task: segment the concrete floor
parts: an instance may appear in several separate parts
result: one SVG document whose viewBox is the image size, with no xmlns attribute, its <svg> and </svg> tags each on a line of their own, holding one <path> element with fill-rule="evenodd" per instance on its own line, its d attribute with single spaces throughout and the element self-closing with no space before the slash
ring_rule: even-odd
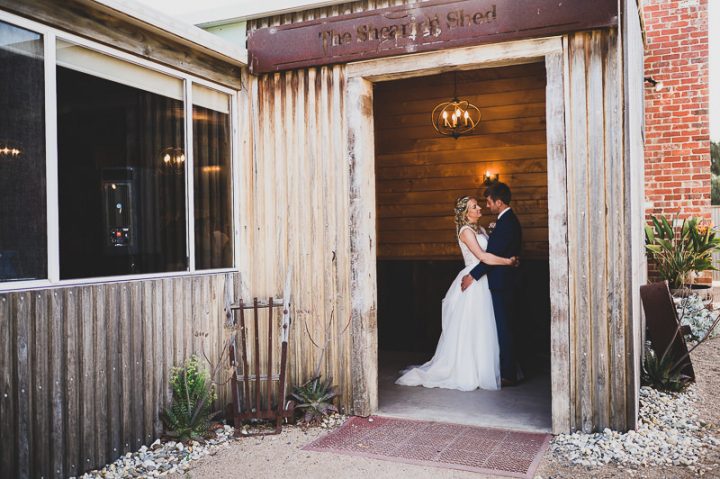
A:
<svg viewBox="0 0 720 479">
<path fill-rule="evenodd" d="M 469 392 L 436 388 L 413 387 L 394 385 L 400 370 L 412 364 L 421 364 L 430 358 L 425 356 L 411 353 L 381 352 L 379 359 L 379 406 L 378 415 L 424 420 L 428 420 L 536 432 L 551 432 L 551 394 L 549 373 L 538 373 L 522 382 L 517 386 L 495 391 L 478 390 Z"/>
</svg>

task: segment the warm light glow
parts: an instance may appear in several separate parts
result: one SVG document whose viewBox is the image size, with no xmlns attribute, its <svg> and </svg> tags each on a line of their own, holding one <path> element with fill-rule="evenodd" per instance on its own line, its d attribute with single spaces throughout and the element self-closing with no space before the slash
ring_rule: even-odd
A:
<svg viewBox="0 0 720 479">
<path fill-rule="evenodd" d="M 478 108 L 467 101 L 462 101 L 454 97 L 451 101 L 438 104 L 434 109 L 432 115 L 432 124 L 439 133 L 456 138 L 473 130 L 479 122 L 481 114 Z"/>
<path fill-rule="evenodd" d="M 22 150 L 16 147 L 7 146 L 11 143 L 6 143 L 0 142 L 0 155 L 0 159 L 2 158 L 15 159 L 20 157 Z"/>
<path fill-rule="evenodd" d="M 484 181 L 483 181 L 485 185 L 488 185 L 492 183 L 500 181 L 499 180 L 499 174 L 497 173 L 493 173 L 489 170 L 486 170 L 485 174 L 484 175 Z"/>
<path fill-rule="evenodd" d="M 204 166 L 200 168 L 201 172 L 204 173 L 218 173 L 222 171 L 222 167 L 220 166 L 214 165 L 216 166 Z"/>
<path fill-rule="evenodd" d="M 169 168 L 173 168 L 178 171 L 183 170 L 186 157 L 182 148 L 176 147 L 168 147 L 160 150 L 160 157 L 162 161 L 163 166 Z"/>
</svg>

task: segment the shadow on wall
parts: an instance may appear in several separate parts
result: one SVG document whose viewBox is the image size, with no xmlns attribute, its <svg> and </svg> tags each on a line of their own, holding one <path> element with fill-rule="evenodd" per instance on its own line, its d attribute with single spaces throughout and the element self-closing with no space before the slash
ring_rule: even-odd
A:
<svg viewBox="0 0 720 479">
<path fill-rule="evenodd" d="M 382 260 L 377 262 L 378 292 L 378 346 L 381 351 L 406 351 L 426 354 L 429 359 L 433 354 L 441 333 L 441 304 L 449 286 L 463 265 L 461 261 L 393 260 Z M 530 373 L 550 368 L 550 328 L 549 263 L 545 260 L 527 260 L 522 262 L 518 295 L 518 310 L 515 335 L 519 360 L 524 370 Z"/>
</svg>

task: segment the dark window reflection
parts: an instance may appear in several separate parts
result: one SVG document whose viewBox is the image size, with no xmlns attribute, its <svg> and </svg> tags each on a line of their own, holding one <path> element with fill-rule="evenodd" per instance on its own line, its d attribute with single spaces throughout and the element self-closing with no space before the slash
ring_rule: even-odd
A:
<svg viewBox="0 0 720 479">
<path fill-rule="evenodd" d="M 46 178 L 43 39 L 40 35 L 0 21 L 0 282 L 19 280 L 47 278 L 47 227 L 46 204 Z"/>
<path fill-rule="evenodd" d="M 232 201 L 231 184 L 232 175 L 231 164 L 229 99 L 226 95 L 212 92 L 204 88 L 195 86 L 194 97 L 208 98 L 207 105 L 215 104 L 213 108 L 194 105 L 193 110 L 194 172 L 195 230 L 196 269 L 233 267 Z"/>
<path fill-rule="evenodd" d="M 59 66 L 57 70 L 58 114 L 60 249 L 61 279 L 177 271 L 187 270 L 184 153 L 183 101 L 100 78 Z"/>
</svg>

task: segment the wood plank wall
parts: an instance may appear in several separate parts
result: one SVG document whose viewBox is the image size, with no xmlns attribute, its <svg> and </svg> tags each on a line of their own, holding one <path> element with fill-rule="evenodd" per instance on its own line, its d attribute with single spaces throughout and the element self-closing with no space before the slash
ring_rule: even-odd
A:
<svg viewBox="0 0 720 479">
<path fill-rule="evenodd" d="M 378 227 L 378 259 L 457 259 L 459 254 L 455 232 L 453 209 L 457 196 L 476 195 L 483 206 L 483 176 L 486 171 L 500 174 L 500 179 L 511 187 L 513 194 L 512 205 L 523 226 L 523 258 L 548 259 L 548 193 L 545 103 L 545 67 L 543 63 L 530 64 L 468 71 L 377 83 L 374 90 Z M 469 135 L 455 139 L 439 135 L 432 126 L 430 119 L 434 106 L 453 97 L 454 93 L 478 106 L 482 116 L 478 127 Z M 485 210 L 481 222 L 485 227 L 497 218 Z"/>
<path fill-rule="evenodd" d="M 625 181 L 630 190 L 625 205 L 626 223 L 631 226 L 625 230 L 626 240 L 630 250 L 629 265 L 625 273 L 625 281 L 629 287 L 625 291 L 629 307 L 631 321 L 627 324 L 625 339 L 628 358 L 626 362 L 627 385 L 626 396 L 626 416 L 628 420 L 628 427 L 635 429 L 639 407 L 639 398 L 641 359 L 644 351 L 645 331 L 645 323 L 638 293 L 640 286 L 647 283 L 647 264 L 643 228 L 645 223 L 644 160 L 644 142 L 645 120 L 644 97 L 644 39 L 637 0 L 625 0 L 621 2 L 624 13 L 622 26 L 624 106 L 623 110 L 626 133 L 624 137 L 624 156 L 629 167 L 625 169 Z"/>
<path fill-rule="evenodd" d="M 573 34 L 568 37 L 566 52 L 566 91 L 568 215 L 568 241 L 570 292 L 569 304 L 570 326 L 570 374 L 571 428 L 585 431 L 600 430 L 606 427 L 623 430 L 636 420 L 627 414 L 633 410 L 628 403 L 634 395 L 634 357 L 632 344 L 634 315 L 631 298 L 638 294 L 631 283 L 624 280 L 626 273 L 632 270 L 631 259 L 633 244 L 628 244 L 632 226 L 624 213 L 633 190 L 625 177 L 631 159 L 623 155 L 622 66 L 617 29 Z"/>
<path fill-rule="evenodd" d="M 79 476 L 85 471 L 105 465 L 125 453 L 151 443 L 161 432 L 160 412 L 170 401 L 169 370 L 194 353 L 205 351 L 209 358 L 218 358 L 225 339 L 225 302 L 236 296 L 239 279 L 237 274 L 214 274 L 28 291 L 0 294 L 0 427 L 3 443 L 0 449 L 0 478 L 60 477 Z M 227 388 L 219 388 L 218 410 L 227 400 Z"/>
</svg>

